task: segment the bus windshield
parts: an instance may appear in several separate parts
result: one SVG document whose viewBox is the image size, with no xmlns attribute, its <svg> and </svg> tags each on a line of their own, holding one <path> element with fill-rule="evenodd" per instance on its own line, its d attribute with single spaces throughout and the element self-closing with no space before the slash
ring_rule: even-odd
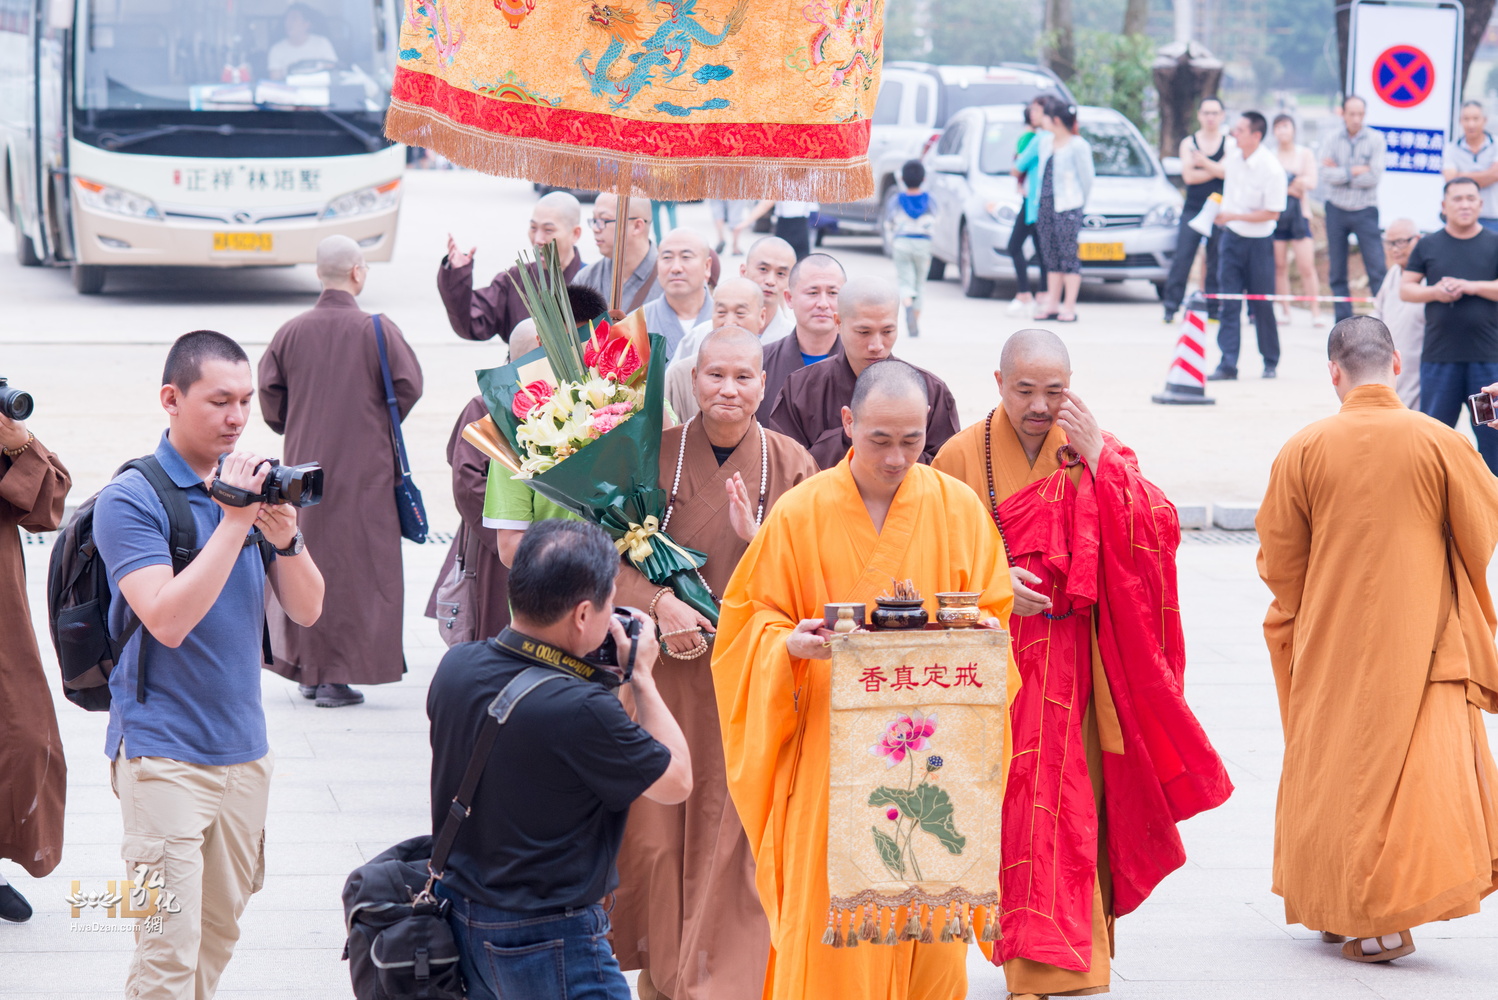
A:
<svg viewBox="0 0 1498 1000">
<path fill-rule="evenodd" d="M 247 112 L 275 110 L 381 113 L 386 105 L 394 73 L 393 0 L 314 0 L 288 3 L 284 0 L 81 0 L 78 7 L 76 104 L 84 110 L 151 110 L 189 112 Z"/>
</svg>

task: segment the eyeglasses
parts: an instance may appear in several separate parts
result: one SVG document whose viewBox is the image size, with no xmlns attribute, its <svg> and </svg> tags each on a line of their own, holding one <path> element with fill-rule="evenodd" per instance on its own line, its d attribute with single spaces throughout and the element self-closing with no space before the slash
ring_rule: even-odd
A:
<svg viewBox="0 0 1498 1000">
<path fill-rule="evenodd" d="M 1387 247 L 1402 247 L 1418 240 L 1419 236 L 1412 236 L 1404 238 L 1386 238 L 1382 239 L 1382 244 Z"/>
<path fill-rule="evenodd" d="M 596 232 L 600 232 L 613 223 L 617 222 L 617 218 L 602 218 L 595 216 L 589 220 L 589 227 Z"/>
</svg>

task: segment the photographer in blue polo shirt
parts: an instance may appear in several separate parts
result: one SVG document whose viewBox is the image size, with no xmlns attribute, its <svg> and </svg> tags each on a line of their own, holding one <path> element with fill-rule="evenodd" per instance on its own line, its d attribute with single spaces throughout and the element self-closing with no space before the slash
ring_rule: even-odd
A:
<svg viewBox="0 0 1498 1000">
<path fill-rule="evenodd" d="M 154 454 L 172 483 L 185 494 L 196 528 L 196 557 L 174 576 L 167 511 L 144 475 L 132 468 L 101 490 L 94 509 L 94 536 L 112 581 L 111 630 L 119 636 L 131 611 L 142 621 L 110 677 L 111 705 L 105 750 L 124 817 L 123 861 L 136 889 L 156 888 L 157 912 L 139 931 L 124 995 L 136 999 L 212 997 L 239 935 L 238 917 L 263 880 L 264 825 L 272 764 L 260 694 L 265 585 L 267 581 L 292 620 L 308 627 L 322 611 L 323 579 L 301 541 L 295 508 L 289 505 L 222 506 L 206 492 L 222 454 L 228 453 L 220 478 L 227 484 L 259 493 L 269 470 L 263 458 L 234 450 L 249 414 L 254 389 L 247 355 L 235 341 L 214 331 L 195 331 L 176 340 L 167 357 L 159 399 L 170 423 Z M 268 572 L 258 546 L 246 541 L 256 527 L 277 552 Z M 148 669 L 142 697 L 137 688 L 143 646 Z"/>
</svg>

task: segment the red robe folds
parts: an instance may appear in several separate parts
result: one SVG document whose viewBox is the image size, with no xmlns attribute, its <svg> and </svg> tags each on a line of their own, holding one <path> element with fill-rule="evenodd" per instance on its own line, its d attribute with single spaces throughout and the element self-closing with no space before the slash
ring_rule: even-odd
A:
<svg viewBox="0 0 1498 1000">
<path fill-rule="evenodd" d="M 1050 616 L 1012 617 L 1011 626 L 1023 686 L 1012 707 L 1013 759 L 1003 813 L 1002 942 L 994 949 L 996 963 L 1019 957 L 1073 971 L 1091 966 L 1099 823 L 1081 721 L 1092 698 L 1101 748 L 1106 860 L 1111 877 L 1112 915 L 1123 915 L 1137 908 L 1164 877 L 1186 861 L 1175 823 L 1224 802 L 1232 790 L 1228 775 L 1183 696 L 1184 650 L 1177 598 L 1174 553 L 1181 537 L 1174 508 L 1159 489 L 1141 476 L 1134 453 L 1108 434 L 1096 472 L 1059 466 L 1056 450 L 1067 441 L 1061 429 L 1053 429 L 1032 468 L 1002 410 L 991 415 L 994 490 L 1012 562 L 1042 578 L 1033 588 L 1053 599 Z M 953 437 L 932 465 L 962 479 L 989 501 L 982 421 Z"/>
</svg>

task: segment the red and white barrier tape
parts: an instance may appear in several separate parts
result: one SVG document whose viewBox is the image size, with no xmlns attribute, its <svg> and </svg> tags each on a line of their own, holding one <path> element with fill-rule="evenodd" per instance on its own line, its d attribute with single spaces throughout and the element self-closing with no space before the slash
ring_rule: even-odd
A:
<svg viewBox="0 0 1498 1000">
<path fill-rule="evenodd" d="M 1285 302 L 1298 301 L 1371 303 L 1376 300 L 1369 297 L 1337 296 L 1272 295 L 1262 294 L 1212 293 L 1201 296 L 1207 299 L 1224 300 L 1257 301 Z"/>
</svg>

